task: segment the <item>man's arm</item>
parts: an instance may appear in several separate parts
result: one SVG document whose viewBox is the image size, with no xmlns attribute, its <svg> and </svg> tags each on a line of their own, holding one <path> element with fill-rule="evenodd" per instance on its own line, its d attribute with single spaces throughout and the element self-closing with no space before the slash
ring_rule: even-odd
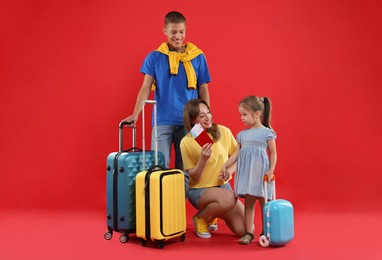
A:
<svg viewBox="0 0 382 260">
<path fill-rule="evenodd" d="M 136 122 L 141 112 L 142 108 L 142 103 L 143 101 L 148 99 L 150 95 L 151 88 L 154 81 L 153 77 L 147 74 L 145 74 L 143 82 L 140 90 L 138 94 L 133 114 L 129 116 L 125 119 L 123 121 L 131 122 L 132 121 Z"/>
<path fill-rule="evenodd" d="M 209 94 L 208 85 L 209 84 L 205 83 L 199 86 L 199 88 L 198 95 L 199 93 L 199 98 L 207 102 L 207 103 L 210 107 L 210 99 Z"/>
</svg>

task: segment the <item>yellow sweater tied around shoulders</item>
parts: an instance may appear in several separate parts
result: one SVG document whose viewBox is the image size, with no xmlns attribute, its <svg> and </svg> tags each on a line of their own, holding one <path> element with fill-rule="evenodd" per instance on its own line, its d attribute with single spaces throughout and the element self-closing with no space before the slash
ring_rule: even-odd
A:
<svg viewBox="0 0 382 260">
<path fill-rule="evenodd" d="M 196 74 L 192 65 L 191 60 L 203 53 L 200 49 L 193 44 L 189 42 L 185 45 L 186 47 L 185 52 L 170 51 L 167 42 L 163 42 L 156 51 L 158 51 L 168 56 L 169 57 L 170 75 L 178 75 L 179 62 L 182 62 L 184 66 L 188 82 L 188 89 L 196 89 L 196 85 L 197 81 L 196 78 Z M 155 90 L 155 82 L 152 87 L 152 90 Z"/>
</svg>

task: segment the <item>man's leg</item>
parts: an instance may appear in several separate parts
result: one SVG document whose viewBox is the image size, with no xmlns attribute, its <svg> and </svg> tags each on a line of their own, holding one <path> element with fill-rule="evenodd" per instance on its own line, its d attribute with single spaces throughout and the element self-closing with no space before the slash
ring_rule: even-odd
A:
<svg viewBox="0 0 382 260">
<path fill-rule="evenodd" d="M 174 126 L 174 142 L 175 160 L 175 168 L 178 169 L 183 170 L 183 164 L 180 147 L 180 143 L 182 139 L 186 134 L 186 130 L 185 130 L 184 126 Z"/>
<path fill-rule="evenodd" d="M 169 166 L 170 159 L 171 153 L 171 145 L 173 141 L 173 127 L 168 125 L 159 125 L 158 127 L 157 125 L 158 145 L 158 151 L 162 153 L 164 155 L 165 159 L 165 167 L 168 168 Z M 155 148 L 154 139 L 154 128 L 152 131 L 152 150 L 156 149 Z"/>
</svg>

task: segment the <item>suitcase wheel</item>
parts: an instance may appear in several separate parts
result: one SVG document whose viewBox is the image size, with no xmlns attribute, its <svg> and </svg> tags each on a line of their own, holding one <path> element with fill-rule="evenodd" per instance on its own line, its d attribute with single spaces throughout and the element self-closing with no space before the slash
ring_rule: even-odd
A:
<svg viewBox="0 0 382 260">
<path fill-rule="evenodd" d="M 259 239 L 259 244 L 263 247 L 269 247 L 270 244 L 269 241 L 265 235 L 261 235 Z"/>
<path fill-rule="evenodd" d="M 157 246 L 159 249 L 163 249 L 164 247 L 164 242 L 163 241 L 159 241 L 157 242 Z"/>
<path fill-rule="evenodd" d="M 180 237 L 180 241 L 183 242 L 185 241 L 186 235 L 184 234 L 183 233 Z"/>
<path fill-rule="evenodd" d="M 141 239 L 139 239 L 142 246 L 146 246 L 147 242 L 145 239 L 139 238 Z"/>
<path fill-rule="evenodd" d="M 125 234 L 121 235 L 119 239 L 121 243 L 125 243 L 129 241 L 129 237 L 128 234 Z"/>
<path fill-rule="evenodd" d="M 112 232 L 108 231 L 104 234 L 104 238 L 107 240 L 111 240 L 112 236 Z"/>
</svg>

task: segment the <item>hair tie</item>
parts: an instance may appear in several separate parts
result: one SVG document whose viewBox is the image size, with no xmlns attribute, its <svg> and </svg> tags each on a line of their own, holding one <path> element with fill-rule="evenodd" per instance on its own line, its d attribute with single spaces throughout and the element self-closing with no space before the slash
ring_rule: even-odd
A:
<svg viewBox="0 0 382 260">
<path fill-rule="evenodd" d="M 264 101 L 264 97 L 261 97 L 260 99 L 263 103 Z"/>
</svg>

